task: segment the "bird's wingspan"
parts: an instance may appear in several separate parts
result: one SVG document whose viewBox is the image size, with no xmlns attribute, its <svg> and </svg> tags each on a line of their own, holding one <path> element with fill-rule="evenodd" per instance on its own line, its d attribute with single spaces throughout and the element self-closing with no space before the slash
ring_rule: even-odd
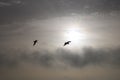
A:
<svg viewBox="0 0 120 80">
<path fill-rule="evenodd" d="M 72 41 L 68 41 L 64 43 L 64 46 L 70 43 Z"/>
</svg>

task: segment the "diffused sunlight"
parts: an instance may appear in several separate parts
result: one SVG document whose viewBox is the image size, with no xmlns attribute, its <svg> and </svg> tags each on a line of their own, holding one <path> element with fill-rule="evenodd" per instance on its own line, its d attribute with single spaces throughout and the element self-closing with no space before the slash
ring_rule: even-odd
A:
<svg viewBox="0 0 120 80">
<path fill-rule="evenodd" d="M 79 28 L 74 28 L 74 25 L 73 28 L 70 28 L 66 30 L 64 35 L 66 40 L 71 41 L 72 41 L 72 45 L 76 45 L 80 44 L 84 45 L 86 43 L 84 43 L 87 38 L 87 37 L 84 31 L 83 31 Z"/>
</svg>

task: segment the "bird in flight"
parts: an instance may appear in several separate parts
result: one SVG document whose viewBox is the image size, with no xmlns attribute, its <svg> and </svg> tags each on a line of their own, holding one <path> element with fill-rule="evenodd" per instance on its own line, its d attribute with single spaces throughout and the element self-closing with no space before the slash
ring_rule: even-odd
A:
<svg viewBox="0 0 120 80">
<path fill-rule="evenodd" d="M 33 42 L 33 46 L 35 46 L 38 41 L 39 40 L 34 40 Z"/>
<path fill-rule="evenodd" d="M 68 45 L 68 44 L 72 42 L 70 41 L 68 41 L 64 43 L 64 46 Z"/>
</svg>

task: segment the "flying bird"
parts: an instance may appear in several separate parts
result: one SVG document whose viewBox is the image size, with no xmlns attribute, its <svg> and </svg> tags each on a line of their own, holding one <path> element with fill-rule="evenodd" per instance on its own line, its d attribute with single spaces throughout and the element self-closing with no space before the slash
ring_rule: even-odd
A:
<svg viewBox="0 0 120 80">
<path fill-rule="evenodd" d="M 70 41 L 68 41 L 64 43 L 64 46 L 68 45 L 68 44 L 72 42 Z"/>
<path fill-rule="evenodd" d="M 35 46 L 38 41 L 39 40 L 34 40 L 33 42 L 33 46 Z"/>
</svg>

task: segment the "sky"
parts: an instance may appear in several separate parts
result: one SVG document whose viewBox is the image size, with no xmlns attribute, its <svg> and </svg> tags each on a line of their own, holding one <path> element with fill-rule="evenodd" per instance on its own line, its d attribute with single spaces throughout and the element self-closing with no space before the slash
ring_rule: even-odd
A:
<svg viewBox="0 0 120 80">
<path fill-rule="evenodd" d="M 120 35 L 120 1 L 118 0 L 0 0 L 0 80 L 120 80 Z M 71 41 L 70 45 L 63 46 L 65 41 Z M 38 40 L 38 43 L 33 47 L 33 40 Z"/>
</svg>

